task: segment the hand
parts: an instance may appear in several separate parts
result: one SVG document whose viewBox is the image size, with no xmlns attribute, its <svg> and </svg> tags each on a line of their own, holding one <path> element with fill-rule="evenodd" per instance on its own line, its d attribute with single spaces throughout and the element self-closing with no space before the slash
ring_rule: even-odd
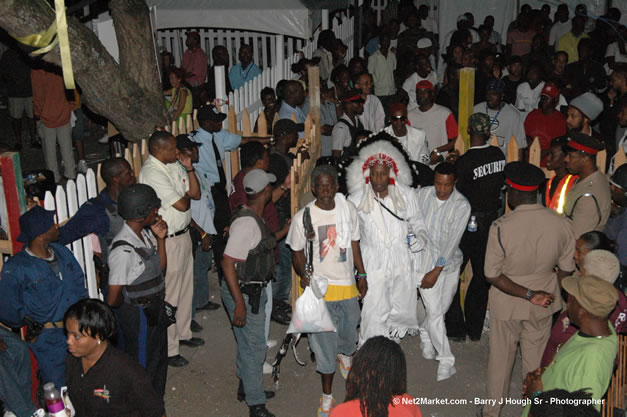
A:
<svg viewBox="0 0 627 417">
<path fill-rule="evenodd" d="M 460 156 L 458 152 L 456 151 L 452 151 L 448 153 L 446 160 L 452 163 L 455 163 L 459 156 Z"/>
<path fill-rule="evenodd" d="M 165 239 L 168 233 L 168 227 L 166 222 L 158 215 L 154 223 L 150 227 L 154 235 L 159 239 Z"/>
<path fill-rule="evenodd" d="M 243 327 L 246 323 L 246 317 L 247 313 L 245 304 L 243 302 L 241 303 L 237 303 L 234 310 L 233 316 L 232 325 L 236 327 Z"/>
<path fill-rule="evenodd" d="M 363 278 L 358 281 L 357 282 L 357 287 L 359 291 L 359 295 L 358 299 L 361 300 L 364 298 L 367 292 L 368 288 L 367 279 Z"/>
<path fill-rule="evenodd" d="M 190 155 L 182 152 L 178 154 L 178 159 L 181 164 L 187 169 L 185 170 L 189 170 L 193 169 L 193 167 Z"/>
<path fill-rule="evenodd" d="M 3 339 L 0 339 L 0 352 L 5 352 L 7 350 L 7 346 Z"/>
<path fill-rule="evenodd" d="M 420 288 L 424 289 L 428 289 L 432 288 L 435 284 L 438 278 L 439 278 L 440 272 L 434 269 L 435 270 L 429 271 L 431 272 L 426 273 L 422 280 Z"/>
<path fill-rule="evenodd" d="M 529 301 L 534 304 L 546 308 L 553 302 L 555 298 L 553 294 L 548 293 L 544 291 L 533 291 L 533 294 Z"/>
<path fill-rule="evenodd" d="M 541 378 L 542 372 L 541 368 L 537 369 L 528 373 L 523 382 L 523 389 L 522 391 L 523 397 L 528 398 L 532 396 L 534 392 L 543 390 Z"/>
<path fill-rule="evenodd" d="M 300 284 L 303 289 L 310 285 L 310 281 L 308 277 L 305 274 L 304 276 L 300 276 Z"/>
<path fill-rule="evenodd" d="M 434 165 L 435 164 L 439 161 L 442 156 L 435 153 L 435 151 L 432 151 L 430 155 L 430 165 Z"/>
<path fill-rule="evenodd" d="M 226 226 L 223 230 L 223 236 L 225 239 L 228 234 L 230 230 L 230 226 Z"/>
<path fill-rule="evenodd" d="M 211 250 L 212 246 L 211 241 L 211 236 L 208 234 L 207 233 L 203 239 L 202 237 L 202 250 L 203 252 L 207 252 Z"/>
<path fill-rule="evenodd" d="M 279 232 L 279 234 L 283 234 L 286 235 L 289 231 L 289 230 L 291 223 L 292 219 L 290 217 L 285 224 L 281 229 Z"/>
</svg>

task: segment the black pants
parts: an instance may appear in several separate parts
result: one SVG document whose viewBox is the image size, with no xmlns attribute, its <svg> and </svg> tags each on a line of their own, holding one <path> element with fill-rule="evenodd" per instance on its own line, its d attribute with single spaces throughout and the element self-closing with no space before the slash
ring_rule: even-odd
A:
<svg viewBox="0 0 627 417">
<path fill-rule="evenodd" d="M 214 184 L 211 189 L 212 196 L 214 201 L 215 207 L 214 225 L 217 231 L 217 235 L 212 240 L 212 250 L 217 268 L 219 281 L 222 282 L 223 274 L 221 263 L 226 245 L 227 240 L 224 235 L 224 229 L 230 225 L 231 212 L 229 207 L 228 198 L 225 187 L 219 184 Z"/>
<path fill-rule="evenodd" d="M 488 294 L 490 286 L 487 282 L 484 271 L 485 253 L 491 224 L 498 216 L 496 211 L 489 213 L 471 213 L 476 217 L 477 225 L 477 231 L 473 232 L 465 231 L 459 246 L 464 255 L 461 271 L 463 271 L 469 260 L 471 261 L 473 276 L 465 295 L 464 309 L 462 312 L 460 297 L 460 285 L 458 282 L 458 288 L 450 308 L 445 316 L 445 323 L 448 337 L 463 337 L 467 335 L 473 340 L 480 340 L 488 302 Z"/>
<path fill-rule="evenodd" d="M 153 387 L 158 394 L 163 397 L 165 393 L 168 363 L 167 342 L 167 320 L 165 310 L 162 302 L 155 325 L 148 325 L 145 314 L 140 306 L 123 302 L 119 309 L 118 321 L 123 337 L 123 350 L 134 360 L 147 370 L 151 376 Z"/>
</svg>

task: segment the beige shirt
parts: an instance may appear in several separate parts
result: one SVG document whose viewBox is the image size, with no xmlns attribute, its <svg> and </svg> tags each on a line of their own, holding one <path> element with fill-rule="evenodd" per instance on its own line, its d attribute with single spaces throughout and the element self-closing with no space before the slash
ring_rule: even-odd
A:
<svg viewBox="0 0 627 417">
<path fill-rule="evenodd" d="M 368 58 L 368 72 L 372 74 L 374 85 L 374 91 L 375 95 L 380 96 L 394 95 L 396 92 L 396 87 L 394 79 L 394 71 L 396 68 L 397 62 L 395 54 L 391 51 L 388 51 L 387 58 L 378 50 Z"/>
<path fill-rule="evenodd" d="M 611 193 L 608 179 L 602 172 L 598 170 L 582 180 L 578 180 L 567 195 L 564 209 L 564 213 L 572 222 L 572 226 L 576 238 L 578 238 L 583 234 L 592 231 L 603 231 L 609 217 L 611 206 Z"/>
<path fill-rule="evenodd" d="M 168 226 L 168 234 L 172 234 L 180 231 L 184 229 L 189 225 L 191 218 L 191 210 L 189 209 L 183 212 L 176 209 L 172 205 L 184 197 L 189 188 L 189 180 L 188 175 L 184 167 L 177 162 L 166 165 L 157 159 L 150 155 L 142 167 L 139 174 L 138 181 L 140 183 L 150 185 L 155 191 L 161 202 L 161 206 L 159 213 Z"/>
<path fill-rule="evenodd" d="M 499 320 L 535 320 L 547 317 L 563 308 L 559 284 L 554 270 L 555 266 L 564 271 L 575 271 L 575 266 L 573 257 L 575 249 L 575 237 L 567 219 L 553 211 L 538 204 L 531 204 L 520 206 L 493 222 L 490 229 L 485 261 L 485 277 L 494 278 L 504 274 L 514 282 L 535 291 L 542 290 L 555 295 L 555 301 L 547 308 L 537 306 L 523 298 L 513 297 L 492 286 L 489 293 L 489 307 L 493 318 Z"/>
</svg>

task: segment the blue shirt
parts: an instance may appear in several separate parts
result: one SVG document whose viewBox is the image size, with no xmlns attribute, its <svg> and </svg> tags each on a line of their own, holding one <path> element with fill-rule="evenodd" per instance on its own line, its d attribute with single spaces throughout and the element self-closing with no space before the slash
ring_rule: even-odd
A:
<svg viewBox="0 0 627 417">
<path fill-rule="evenodd" d="M 105 188 L 96 198 L 89 199 L 86 203 L 81 206 L 78 210 L 65 225 L 59 228 L 60 237 L 58 243 L 65 245 L 93 233 L 103 237 L 109 232 L 110 226 L 110 221 L 106 211 L 106 206 L 114 206 L 117 210 L 117 203 L 110 197 Z"/>
<path fill-rule="evenodd" d="M 292 119 L 292 114 L 295 114 L 296 123 L 304 123 L 306 119 L 306 116 L 302 110 L 298 107 L 294 108 L 284 101 L 282 101 L 280 108 L 278 113 L 279 119 Z M 299 131 L 299 137 L 304 139 L 304 129 Z"/>
<path fill-rule="evenodd" d="M 219 153 L 219 158 L 224 159 L 225 151 L 232 151 L 238 148 L 241 142 L 241 136 L 231 133 L 224 129 L 218 132 L 212 134 L 199 127 L 193 137 L 193 140 L 204 145 L 199 147 L 199 162 L 193 166 L 208 180 L 210 186 L 219 183 L 220 180 L 218 168 L 216 164 L 216 160 L 212 144 L 212 137 L 215 142 Z"/>
<path fill-rule="evenodd" d="M 234 90 L 239 88 L 243 86 L 246 82 L 251 80 L 255 78 L 262 73 L 261 69 L 255 64 L 251 62 L 246 69 L 242 69 L 241 63 L 232 67 L 231 71 L 229 73 L 229 78 L 231 86 Z"/>
</svg>

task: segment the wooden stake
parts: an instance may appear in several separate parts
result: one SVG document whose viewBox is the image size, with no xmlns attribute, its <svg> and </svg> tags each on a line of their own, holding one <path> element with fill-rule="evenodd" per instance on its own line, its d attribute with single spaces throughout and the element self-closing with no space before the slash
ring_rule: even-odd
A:
<svg viewBox="0 0 627 417">
<path fill-rule="evenodd" d="M 493 134 L 491 138 L 490 143 L 491 146 L 495 146 L 500 148 L 500 143 L 499 145 L 498 139 L 496 135 L 497 134 Z"/>
<path fill-rule="evenodd" d="M 516 140 L 513 135 L 508 143 L 507 150 L 507 163 L 511 162 L 518 161 L 519 157 L 519 148 L 517 144 Z"/>
<path fill-rule="evenodd" d="M 242 136 L 247 137 L 252 135 L 251 123 L 249 114 L 246 108 L 242 112 L 242 121 L 241 119 L 242 125 Z"/>
<path fill-rule="evenodd" d="M 602 173 L 606 173 L 606 165 L 607 151 L 604 149 L 597 153 L 596 159 L 597 167 Z"/>
<path fill-rule="evenodd" d="M 624 148 L 621 146 L 617 151 L 615 156 L 614 163 L 614 171 L 619 167 L 627 162 L 627 157 L 624 151 Z"/>
<path fill-rule="evenodd" d="M 475 68 L 463 68 L 460 70 L 459 91 L 459 102 L 458 121 L 459 133 L 463 138 L 466 150 L 470 147 L 470 137 L 468 133 L 468 120 L 474 109 L 475 81 Z"/>
<path fill-rule="evenodd" d="M 460 133 L 455 141 L 454 150 L 457 151 L 460 156 L 464 154 L 465 152 L 465 142 L 463 137 Z"/>
<path fill-rule="evenodd" d="M 257 130 L 256 135 L 260 137 L 266 137 L 268 136 L 267 129 L 267 122 L 266 118 L 265 113 L 262 108 L 257 121 Z"/>
<path fill-rule="evenodd" d="M 529 163 L 530 163 L 538 167 L 540 167 L 541 161 L 541 148 L 539 142 L 539 138 L 535 137 L 530 147 L 529 148 Z"/>
</svg>

